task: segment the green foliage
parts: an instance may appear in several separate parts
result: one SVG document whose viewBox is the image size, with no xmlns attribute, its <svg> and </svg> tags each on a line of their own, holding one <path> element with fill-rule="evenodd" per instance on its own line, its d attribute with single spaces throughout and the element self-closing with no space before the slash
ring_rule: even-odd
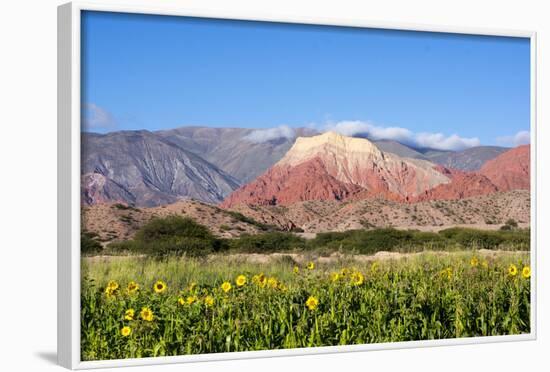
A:
<svg viewBox="0 0 550 372">
<path fill-rule="evenodd" d="M 419 250 L 427 248 L 443 248 L 444 239 L 436 233 L 415 231 L 413 230 L 398 230 L 390 228 L 385 229 L 363 230 L 353 230 L 342 232 L 319 233 L 316 237 L 308 243 L 308 248 L 313 249 L 316 247 L 326 247 L 335 250 L 341 250 L 354 252 L 364 254 L 371 254 L 380 251 L 402 251 Z"/>
<path fill-rule="evenodd" d="M 305 247 L 306 240 L 291 233 L 273 232 L 266 233 L 253 235 L 243 235 L 236 239 L 232 239 L 228 241 L 229 249 L 240 252 L 257 253 L 268 253 L 293 250 L 302 249 Z"/>
<path fill-rule="evenodd" d="M 83 230 L 81 233 L 81 253 L 84 255 L 92 255 L 100 253 L 102 251 L 102 247 L 98 240 L 98 235 L 89 231 Z"/>
<path fill-rule="evenodd" d="M 113 253 L 129 253 L 137 254 L 141 253 L 160 256 L 169 255 L 179 255 L 184 254 L 192 256 L 200 256 L 219 251 L 223 249 L 223 241 L 214 237 L 206 227 L 197 223 L 193 219 L 176 216 L 169 216 L 164 218 L 154 218 L 140 229 L 133 240 L 113 243 L 109 244 L 109 250 Z"/>
<path fill-rule="evenodd" d="M 409 259 L 368 262 L 353 261 L 325 263 L 317 262 L 313 270 L 306 270 L 306 263 L 301 263 L 298 274 L 293 273 L 293 262 L 276 262 L 266 265 L 219 259 L 214 261 L 170 257 L 165 259 L 131 258 L 102 261 L 82 260 L 81 333 L 81 356 L 83 360 L 98 360 L 311 347 L 520 334 L 530 333 L 530 279 L 521 274 L 529 261 L 529 254 L 520 253 L 492 256 L 474 256 L 470 253 L 455 253 L 443 256 L 425 253 Z M 263 285 L 253 277 L 261 273 L 276 281 L 277 286 Z M 167 283 L 167 291 L 157 294 L 151 289 L 158 279 Z M 140 310 L 145 307 L 153 311 L 153 319 L 149 322 L 140 317 Z M 139 291 L 129 294 L 126 288 L 130 280 L 139 283 Z M 119 286 L 109 296 L 105 292 L 107 283 L 112 280 Z M 313 295 L 318 302 L 313 310 L 306 307 L 306 300 Z M 238 275 L 246 275 L 247 283 L 239 288 L 235 280 Z M 232 283 L 232 289 L 226 293 L 219 288 L 224 281 Z M 508 269 L 513 263 L 520 271 L 515 275 L 510 275 Z M 353 274 L 361 273 L 363 280 L 354 285 Z M 135 309 L 134 317 L 124 319 L 127 309 Z M 131 332 L 126 338 L 121 333 L 122 327 L 129 327 Z M 207 296 L 213 300 L 209 306 L 206 301 Z M 340 275 L 333 280 L 334 272 Z M 192 304 L 186 301 L 193 296 Z"/>
</svg>

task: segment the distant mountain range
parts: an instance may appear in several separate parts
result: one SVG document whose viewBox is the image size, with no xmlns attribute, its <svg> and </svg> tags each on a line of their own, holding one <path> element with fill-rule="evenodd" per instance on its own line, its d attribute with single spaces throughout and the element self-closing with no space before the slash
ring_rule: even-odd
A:
<svg viewBox="0 0 550 372">
<path fill-rule="evenodd" d="M 300 202 L 315 200 L 358 200 L 370 198 L 382 198 L 396 201 L 409 202 L 457 199 L 519 189 L 529 189 L 529 146 L 521 146 L 503 153 L 485 164 L 479 172 L 467 172 L 444 167 L 422 159 L 399 156 L 389 152 L 381 151 L 375 144 L 364 138 L 355 138 L 343 136 L 333 132 L 327 132 L 323 134 L 308 138 L 302 137 L 297 139 L 285 156 L 265 173 L 252 182 L 241 187 L 226 198 L 222 204 L 223 207 L 231 208 L 241 204 L 262 205 L 289 205 Z"/>
<path fill-rule="evenodd" d="M 427 198 L 426 192 L 461 178 L 456 171 L 452 177 L 434 166 L 439 163 L 446 169 L 477 171 L 485 164 L 510 149 L 500 147 L 482 146 L 456 152 L 414 148 L 394 141 L 369 141 L 365 139 L 350 139 L 357 146 L 349 154 L 345 148 L 315 157 L 298 160 L 302 151 L 296 151 L 297 144 L 312 142 L 308 137 L 325 138 L 312 129 L 302 128 L 295 131 L 298 139 L 288 136 L 259 140 L 254 129 L 232 128 L 184 127 L 156 132 L 142 131 L 122 131 L 105 134 L 82 133 L 82 202 L 89 205 L 117 201 L 133 205 L 149 207 L 173 203 L 183 199 L 193 199 L 215 204 L 222 202 L 227 206 L 242 198 L 243 190 L 253 184 L 266 190 L 265 195 L 255 194 L 267 204 L 275 189 L 283 199 L 287 198 L 289 202 L 298 197 L 291 192 L 283 196 L 279 190 L 287 186 L 291 190 L 306 183 L 309 196 L 300 200 L 364 198 L 383 195 L 390 199 Z M 496 182 L 518 182 L 526 177 L 520 171 L 516 176 Z M 336 142 L 346 137 L 336 135 Z M 498 174 L 494 174 L 487 170 L 495 178 Z"/>
</svg>

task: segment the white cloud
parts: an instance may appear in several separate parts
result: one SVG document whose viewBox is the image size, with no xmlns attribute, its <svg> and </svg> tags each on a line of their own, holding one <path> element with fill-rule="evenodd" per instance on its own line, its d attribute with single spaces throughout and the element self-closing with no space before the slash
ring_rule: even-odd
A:
<svg viewBox="0 0 550 372">
<path fill-rule="evenodd" d="M 480 140 L 475 137 L 471 138 L 467 138 L 461 137 L 455 134 L 447 136 L 441 133 L 419 133 L 415 135 L 415 142 L 419 147 L 430 148 L 441 150 L 451 150 L 455 151 L 473 147 L 480 145 Z"/>
<path fill-rule="evenodd" d="M 277 139 L 283 138 L 287 139 L 291 139 L 295 138 L 296 134 L 294 129 L 286 125 L 282 125 L 274 128 L 262 129 L 254 130 L 243 138 L 247 140 L 256 143 L 261 143 L 266 142 Z"/>
<path fill-rule="evenodd" d="M 416 147 L 431 148 L 439 150 L 449 150 L 456 151 L 480 145 L 480 141 L 477 137 L 469 138 L 460 137 L 456 133 L 449 136 L 439 133 L 415 133 L 405 128 L 399 127 L 385 127 L 362 121 L 342 121 L 340 122 L 327 124 L 322 127 L 326 131 L 334 131 L 344 135 L 358 137 L 366 137 L 373 140 L 393 140 Z"/>
<path fill-rule="evenodd" d="M 530 143 L 530 132 L 528 131 L 520 131 L 515 134 L 516 135 L 508 136 L 497 137 L 496 142 L 501 145 L 506 146 L 518 146 L 528 144 Z"/>
<path fill-rule="evenodd" d="M 116 126 L 116 122 L 112 114 L 108 112 L 108 111 L 93 103 L 87 103 L 83 105 L 82 114 L 82 123 L 84 128 L 89 129 L 103 129 L 112 128 Z"/>
</svg>

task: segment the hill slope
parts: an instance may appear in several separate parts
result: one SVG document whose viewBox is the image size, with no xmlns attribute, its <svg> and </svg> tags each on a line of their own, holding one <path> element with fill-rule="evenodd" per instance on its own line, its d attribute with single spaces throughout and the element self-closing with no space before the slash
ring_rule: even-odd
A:
<svg viewBox="0 0 550 372">
<path fill-rule="evenodd" d="M 89 204 L 108 201 L 121 201 L 141 206 L 150 206 L 171 203 L 183 198 L 192 198 L 215 203 L 220 201 L 240 184 L 237 180 L 210 163 L 191 152 L 166 141 L 147 131 L 130 131 L 105 134 L 82 134 L 82 202 Z"/>
</svg>

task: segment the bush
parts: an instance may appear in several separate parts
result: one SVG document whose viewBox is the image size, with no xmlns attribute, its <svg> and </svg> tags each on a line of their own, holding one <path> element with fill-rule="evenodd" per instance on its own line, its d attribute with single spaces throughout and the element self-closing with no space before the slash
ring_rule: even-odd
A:
<svg viewBox="0 0 550 372">
<path fill-rule="evenodd" d="M 83 230 L 81 233 L 81 253 L 85 255 L 90 255 L 97 254 L 102 251 L 102 245 L 97 241 L 98 235 L 89 231 Z"/>
<path fill-rule="evenodd" d="M 298 249 L 303 249 L 305 246 L 305 239 L 302 238 L 293 234 L 280 232 L 270 232 L 256 235 L 248 235 L 246 234 L 236 239 L 229 240 L 228 242 L 230 250 L 235 250 L 240 252 L 257 253 L 268 253 Z"/>
<path fill-rule="evenodd" d="M 224 248 L 223 241 L 214 237 L 206 227 L 197 223 L 193 219 L 176 216 L 169 216 L 164 218 L 154 218 L 137 232 L 133 240 L 123 242 L 111 243 L 109 246 L 110 251 L 120 253 L 124 252 L 131 253 L 142 253 L 150 255 L 178 255 L 185 254 L 193 256 L 200 256 L 219 251 Z"/>
<path fill-rule="evenodd" d="M 326 247 L 335 250 L 342 250 L 355 252 L 365 254 L 371 254 L 380 251 L 395 251 L 420 250 L 426 248 L 433 248 L 441 246 L 443 242 L 443 238 L 436 233 L 424 232 L 413 230 L 399 230 L 391 228 L 384 229 L 364 230 L 353 230 L 342 232 L 335 232 L 321 233 L 317 234 L 316 238 L 311 240 L 308 245 L 312 249 L 316 247 Z"/>
</svg>

